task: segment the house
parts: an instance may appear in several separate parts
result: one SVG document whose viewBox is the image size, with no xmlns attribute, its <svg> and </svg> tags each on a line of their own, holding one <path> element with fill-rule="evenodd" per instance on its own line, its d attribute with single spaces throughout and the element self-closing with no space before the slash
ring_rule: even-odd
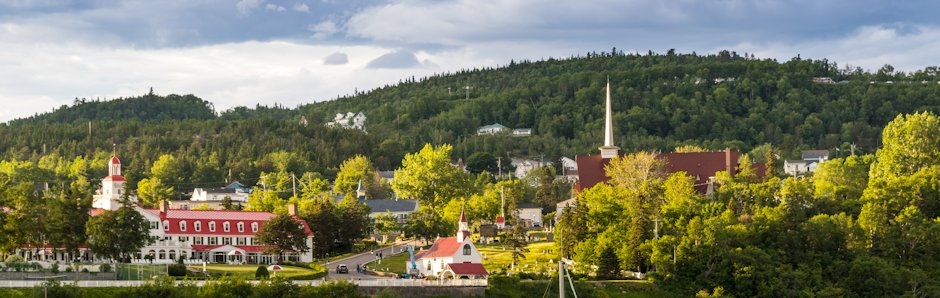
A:
<svg viewBox="0 0 940 298">
<path fill-rule="evenodd" d="M 531 132 L 531 128 L 517 128 L 519 129 L 514 129 L 511 131 L 511 135 L 514 136 L 531 136 L 532 130 Z"/>
<path fill-rule="evenodd" d="M 542 208 L 531 203 L 523 202 L 518 204 L 518 208 L 517 210 L 520 221 L 523 227 L 530 228 L 535 228 L 542 227 Z"/>
<path fill-rule="evenodd" d="M 108 162 L 109 175 L 102 179 L 102 183 L 101 188 L 97 191 L 93 197 L 92 208 L 98 208 L 108 210 L 117 210 L 122 206 L 121 202 L 122 198 L 125 194 L 123 193 L 124 189 L 125 179 L 121 174 L 121 163 L 119 159 L 116 155 L 112 155 Z M 137 203 L 137 198 L 133 195 L 127 194 L 132 203 Z"/>
<path fill-rule="evenodd" d="M 509 128 L 498 123 L 488 125 L 480 127 L 479 127 L 477 131 L 477 135 L 494 135 L 509 130 Z"/>
<path fill-rule="evenodd" d="M 350 112 L 344 113 L 337 113 L 334 118 L 334 121 L 328 122 L 326 124 L 327 127 L 336 128 L 357 129 L 362 131 L 366 131 L 364 126 L 367 119 L 365 115 L 361 112 L 356 113 Z"/>
<path fill-rule="evenodd" d="M 461 211 L 457 232 L 454 237 L 438 238 L 429 249 L 418 252 L 414 255 L 414 264 L 420 274 L 427 276 L 437 276 L 443 278 L 450 274 L 456 279 L 463 278 L 475 279 L 480 277 L 485 279 L 488 274 L 482 265 L 482 256 L 470 239 L 469 224 L 463 211 Z M 406 261 L 406 268 L 412 268 L 411 261 Z"/>
<path fill-rule="evenodd" d="M 420 208 L 417 200 L 397 199 L 386 199 L 382 200 L 363 200 L 361 201 L 371 209 L 370 217 L 374 219 L 378 216 L 383 214 L 390 213 L 397 218 L 400 224 L 404 224 L 409 216 Z"/>
<path fill-rule="evenodd" d="M 553 164 L 550 162 L 530 159 L 518 158 L 511 158 L 510 162 L 515 169 L 513 173 L 515 176 L 520 178 L 525 177 L 529 174 L 529 172 L 539 167 L 544 166 L 550 166 Z"/>
<path fill-rule="evenodd" d="M 171 202 L 171 207 L 178 209 L 192 209 L 204 205 L 216 210 L 225 209 L 225 202 L 227 197 L 232 205 L 244 206 L 247 205 L 248 200 L 251 189 L 248 188 L 236 181 L 223 188 L 209 189 L 195 188 L 189 201 L 179 201 Z"/>
<path fill-rule="evenodd" d="M 820 163 L 829 159 L 829 154 L 828 150 L 804 150 L 801 155 L 802 159 L 798 160 L 785 160 L 784 165 L 784 172 L 792 176 L 797 176 L 808 173 L 813 173 Z"/>
<path fill-rule="evenodd" d="M 263 228 L 264 223 L 277 215 L 270 212 L 215 210 L 194 210 L 170 209 L 168 203 L 164 200 L 157 209 L 134 208 L 150 222 L 150 235 L 154 241 L 133 255 L 133 262 L 158 263 L 175 263 L 181 258 L 190 262 L 197 262 L 251 264 L 270 264 L 276 262 L 278 257 L 264 252 L 267 247 L 255 241 L 255 234 Z M 307 236 L 306 242 L 309 248 L 313 245 L 312 233 L 308 224 L 297 216 L 297 205 L 290 205 L 287 212 L 302 226 Z M 286 260 L 305 262 L 313 261 L 312 252 L 289 252 L 285 254 Z"/>
</svg>

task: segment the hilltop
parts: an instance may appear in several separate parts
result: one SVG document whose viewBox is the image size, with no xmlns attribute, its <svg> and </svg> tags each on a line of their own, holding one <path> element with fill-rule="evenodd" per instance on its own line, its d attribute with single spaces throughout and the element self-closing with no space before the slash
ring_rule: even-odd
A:
<svg viewBox="0 0 940 298">
<path fill-rule="evenodd" d="M 218 112 L 207 102 L 194 95 L 146 95 L 109 101 L 76 99 L 74 105 L 0 125 L 0 151 L 5 159 L 37 159 L 43 152 L 68 158 L 118 150 L 129 165 L 131 173 L 145 171 L 160 153 L 173 153 L 191 165 L 186 174 L 198 183 L 220 182 L 222 174 L 191 175 L 199 164 L 216 164 L 219 170 L 247 180 L 273 165 L 267 154 L 284 150 L 297 155 L 303 162 L 292 167 L 331 175 L 342 161 L 359 153 L 368 157 L 381 169 L 396 169 L 405 153 L 416 151 L 425 143 L 454 145 L 454 159 L 466 159 L 475 152 L 488 152 L 495 156 L 551 159 L 594 153 L 602 138 L 604 86 L 609 78 L 614 100 L 616 143 L 627 152 L 644 150 L 669 151 L 680 145 L 694 145 L 708 149 L 736 148 L 746 152 L 767 143 L 790 158 L 803 149 L 861 148 L 870 152 L 879 146 L 880 131 L 895 115 L 920 111 L 940 112 L 940 88 L 934 67 L 912 73 L 895 72 L 889 65 L 874 73 L 837 65 L 831 61 L 795 58 L 782 62 L 724 51 L 711 55 L 665 53 L 629 54 L 614 52 L 539 61 L 511 61 L 503 67 L 467 70 L 421 78 L 406 78 L 402 82 L 330 101 L 307 104 L 293 108 L 278 106 L 240 107 Z M 337 113 L 360 112 L 367 116 L 366 131 L 324 127 Z M 496 123 L 512 128 L 531 128 L 532 136 L 476 135 L 478 127 Z"/>
</svg>

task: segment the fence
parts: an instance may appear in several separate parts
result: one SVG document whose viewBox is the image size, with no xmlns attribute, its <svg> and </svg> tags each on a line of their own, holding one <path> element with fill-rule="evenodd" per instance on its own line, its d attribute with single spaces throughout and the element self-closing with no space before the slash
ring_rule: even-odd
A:
<svg viewBox="0 0 940 298">
<path fill-rule="evenodd" d="M 485 287 L 489 284 L 486 279 L 468 280 L 464 279 L 448 280 L 421 280 L 399 279 L 380 279 L 376 280 L 347 280 L 356 284 L 360 287 Z M 83 280 L 73 282 L 64 280 L 63 284 L 73 284 L 79 287 L 134 287 L 141 286 L 146 281 L 128 280 L 103 280 L 99 281 L 91 280 Z M 0 280 L 0 288 L 31 288 L 40 286 L 46 281 L 40 280 Z M 318 286 L 325 282 L 321 280 L 308 280 L 306 281 L 293 281 L 293 283 L 300 285 Z M 177 281 L 176 284 L 192 284 L 196 286 L 203 286 L 207 281 Z M 259 281 L 248 281 L 251 283 L 256 283 Z"/>
</svg>

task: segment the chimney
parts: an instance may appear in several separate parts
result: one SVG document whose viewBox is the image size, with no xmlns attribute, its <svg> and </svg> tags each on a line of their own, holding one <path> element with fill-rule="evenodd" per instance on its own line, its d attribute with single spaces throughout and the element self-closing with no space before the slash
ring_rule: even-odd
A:
<svg viewBox="0 0 940 298">
<path fill-rule="evenodd" d="M 736 157 L 732 153 L 732 149 L 728 148 L 726 148 L 725 153 L 725 162 L 726 170 L 732 178 L 735 174 L 735 168 L 737 161 Z"/>
<path fill-rule="evenodd" d="M 298 207 L 296 203 L 290 203 L 287 205 L 287 209 L 288 215 L 293 216 L 298 216 Z"/>
<path fill-rule="evenodd" d="M 159 207 L 160 213 L 161 213 L 165 214 L 169 208 L 169 204 L 167 200 L 162 200 L 161 202 L 160 200 Z"/>
</svg>

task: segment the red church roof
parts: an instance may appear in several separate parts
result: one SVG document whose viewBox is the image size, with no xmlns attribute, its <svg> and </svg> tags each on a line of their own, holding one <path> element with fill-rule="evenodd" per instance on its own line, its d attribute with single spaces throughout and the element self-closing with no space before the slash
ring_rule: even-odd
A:
<svg viewBox="0 0 940 298">
<path fill-rule="evenodd" d="M 503 223 L 505 222 L 505 218 L 501 216 L 500 216 L 496 218 L 496 223 Z"/>
<path fill-rule="evenodd" d="M 711 152 L 669 153 L 657 154 L 656 158 L 666 161 L 666 173 L 672 173 L 683 171 L 695 179 L 696 190 L 702 193 L 706 192 L 708 179 L 720 171 L 726 171 L 733 176 L 738 165 L 738 160 L 740 153 L 736 150 L 730 150 Z M 599 183 L 609 181 L 603 168 L 609 163 L 611 159 L 603 159 L 598 155 L 577 156 L 576 160 L 578 168 L 579 180 L 577 187 L 578 191 L 590 188 Z M 762 164 L 753 164 L 758 176 L 763 177 Z"/>
<path fill-rule="evenodd" d="M 117 156 L 115 155 L 114 154 L 111 158 L 109 163 L 114 164 L 119 164 L 121 163 Z"/>
<path fill-rule="evenodd" d="M 482 264 L 478 263 L 449 263 L 447 266 L 453 271 L 455 275 L 488 275 L 488 273 Z"/>
<path fill-rule="evenodd" d="M 449 257 L 454 255 L 458 250 L 461 246 L 462 243 L 458 242 L 456 237 L 447 237 L 445 238 L 440 238 L 435 241 L 431 248 L 419 252 L 415 255 L 415 259 L 428 258 Z"/>
</svg>

